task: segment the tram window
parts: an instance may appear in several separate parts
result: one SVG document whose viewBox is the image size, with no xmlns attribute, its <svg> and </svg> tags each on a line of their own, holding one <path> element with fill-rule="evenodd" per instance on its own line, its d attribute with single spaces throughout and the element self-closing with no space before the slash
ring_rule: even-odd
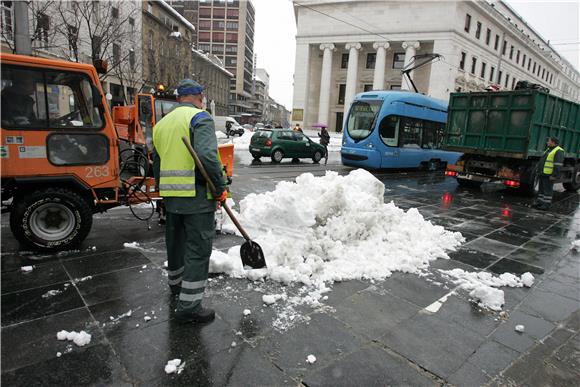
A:
<svg viewBox="0 0 580 387">
<path fill-rule="evenodd" d="M 379 129 L 379 133 L 382 140 L 386 145 L 391 146 L 398 146 L 398 129 L 399 117 L 394 115 L 390 115 L 383 118 L 380 124 Z"/>
<path fill-rule="evenodd" d="M 423 127 L 423 121 L 418 119 L 411 118 L 405 117 L 401 117 L 399 126 L 402 138 L 401 145 L 404 148 L 421 148 L 421 135 Z"/>
</svg>

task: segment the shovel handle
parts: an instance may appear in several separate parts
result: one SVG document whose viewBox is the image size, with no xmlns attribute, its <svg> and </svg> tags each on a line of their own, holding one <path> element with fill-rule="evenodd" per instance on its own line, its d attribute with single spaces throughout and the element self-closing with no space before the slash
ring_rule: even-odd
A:
<svg viewBox="0 0 580 387">
<path fill-rule="evenodd" d="M 216 197 L 216 190 L 215 186 L 212 181 L 209 177 L 202 163 L 197 154 L 191 145 L 187 137 L 183 136 L 182 140 L 192 157 L 194 161 L 196 166 L 199 170 L 206 181 L 214 198 Z M 243 228 L 225 201 L 224 200 L 221 204 L 231 219 L 246 241 L 250 241 L 250 237 Z"/>
</svg>

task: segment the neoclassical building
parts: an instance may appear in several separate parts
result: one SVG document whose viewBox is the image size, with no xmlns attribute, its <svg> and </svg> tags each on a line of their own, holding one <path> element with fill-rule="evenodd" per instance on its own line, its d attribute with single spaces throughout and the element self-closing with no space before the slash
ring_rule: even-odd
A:
<svg viewBox="0 0 580 387">
<path fill-rule="evenodd" d="M 318 122 L 327 124 L 331 130 L 340 130 L 351 101 L 357 93 L 372 90 L 386 90 L 413 89 L 400 72 L 416 54 L 438 53 L 445 59 L 417 69 L 410 75 L 420 92 L 446 101 L 450 92 L 483 90 L 492 83 L 504 90 L 511 90 L 520 79 L 541 84 L 550 89 L 551 93 L 572 100 L 579 100 L 579 72 L 514 11 L 502 1 L 411 1 L 407 2 L 352 0 L 293 0 L 297 28 L 292 121 L 307 128 Z"/>
</svg>

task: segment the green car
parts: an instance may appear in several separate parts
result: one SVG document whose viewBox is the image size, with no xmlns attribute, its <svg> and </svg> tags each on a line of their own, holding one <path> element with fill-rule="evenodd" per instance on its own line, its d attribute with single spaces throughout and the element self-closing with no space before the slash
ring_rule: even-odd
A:
<svg viewBox="0 0 580 387">
<path fill-rule="evenodd" d="M 254 159 L 258 160 L 262 157 L 271 157 L 273 163 L 280 163 L 282 159 L 287 158 L 297 159 L 304 158 L 310 158 L 317 164 L 325 154 L 325 147 L 319 144 L 314 142 L 307 136 L 302 133 L 287 129 L 261 129 L 254 134 L 251 139 L 249 150 Z"/>
</svg>

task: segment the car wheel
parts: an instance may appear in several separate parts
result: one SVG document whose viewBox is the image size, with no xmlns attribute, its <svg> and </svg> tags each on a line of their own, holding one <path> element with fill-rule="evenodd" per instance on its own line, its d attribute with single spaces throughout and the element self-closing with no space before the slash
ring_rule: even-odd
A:
<svg viewBox="0 0 580 387">
<path fill-rule="evenodd" d="M 43 190 L 36 191 L 29 195 L 17 199 L 11 211 L 10 220 L 10 227 L 16 239 L 23 244 L 43 251 L 60 250 L 70 248 L 80 244 L 87 236 L 92 226 L 92 210 L 88 202 L 77 193 L 67 189 L 48 188 Z"/>
<path fill-rule="evenodd" d="M 284 154 L 281 150 L 277 149 L 272 154 L 271 158 L 273 163 L 280 163 L 282 160 L 284 156 Z"/>
<path fill-rule="evenodd" d="M 323 152 L 322 152 L 319 150 L 317 150 L 314 154 L 312 160 L 313 158 L 314 163 L 319 163 L 323 156 Z"/>
</svg>

